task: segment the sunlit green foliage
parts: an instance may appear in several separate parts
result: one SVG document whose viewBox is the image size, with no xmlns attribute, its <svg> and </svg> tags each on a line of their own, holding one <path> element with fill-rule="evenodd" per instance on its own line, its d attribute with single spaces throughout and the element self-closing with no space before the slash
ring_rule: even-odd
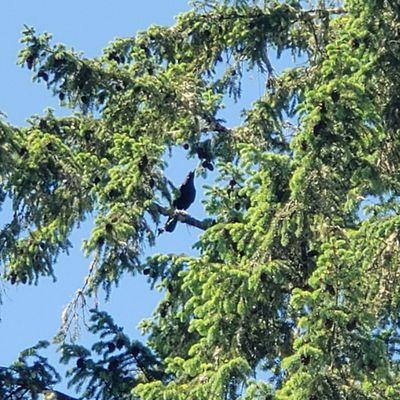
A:
<svg viewBox="0 0 400 400">
<path fill-rule="evenodd" d="M 150 285 L 165 288 L 165 297 L 151 318 L 140 325 L 149 338 L 146 346 L 131 340 L 105 314 L 93 310 L 91 331 L 101 337 L 91 351 L 76 344 L 67 344 L 65 335 L 58 336 L 63 362 L 76 362 L 67 377 L 86 399 L 243 400 L 398 399 L 400 391 L 400 266 L 399 212 L 400 172 L 400 9 L 395 1 L 372 0 L 339 2 L 261 1 L 209 1 L 193 1 L 193 10 L 178 16 L 174 27 L 153 26 L 131 38 L 114 40 L 99 58 L 87 59 L 61 45 L 53 45 L 49 34 L 38 35 L 31 27 L 24 31 L 20 61 L 59 98 L 62 105 L 80 111 L 61 119 L 51 113 L 31 119 L 29 127 L 17 128 L 2 123 L 0 142 L 2 192 L 0 200 L 11 199 L 15 216 L 0 233 L 3 276 L 13 284 L 38 283 L 42 275 L 57 275 L 54 267 L 59 253 L 68 249 L 70 231 L 89 216 L 95 216 L 92 234 L 84 244 L 84 252 L 93 259 L 82 296 L 94 294 L 101 286 L 109 293 L 125 272 L 148 274 Z M 143 261 L 143 247 L 156 244 L 158 230 L 176 193 L 165 173 L 163 154 L 175 146 L 183 146 L 189 157 L 200 159 L 197 173 L 205 176 L 214 168 L 218 177 L 206 187 L 204 202 L 209 219 L 195 246 L 198 256 L 160 254 Z M 218 116 L 227 95 L 239 100 L 249 70 L 257 70 L 266 80 L 264 93 L 245 111 L 241 125 L 229 128 Z M 274 60 L 283 54 L 294 56 L 293 66 L 281 72 L 273 70 Z M 43 370 L 45 382 L 37 388 L 51 387 L 55 380 Z M 17 378 L 11 373 L 5 377 L 11 388 Z M 17 383 L 30 388 L 29 380 Z"/>
</svg>

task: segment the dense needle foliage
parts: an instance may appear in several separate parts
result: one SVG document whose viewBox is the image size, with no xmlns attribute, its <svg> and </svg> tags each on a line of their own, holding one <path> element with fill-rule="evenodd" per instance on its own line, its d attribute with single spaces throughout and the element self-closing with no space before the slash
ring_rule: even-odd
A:
<svg viewBox="0 0 400 400">
<path fill-rule="evenodd" d="M 150 336 L 146 345 L 129 339 L 107 314 L 93 310 L 91 331 L 100 338 L 90 350 L 66 340 L 70 315 L 80 303 L 78 298 L 65 313 L 65 327 L 58 338 L 63 361 L 72 365 L 68 378 L 84 399 L 236 400 L 399 399 L 400 220 L 398 215 L 400 183 L 400 6 L 393 0 L 314 1 L 203 1 L 194 2 L 192 11 L 179 15 L 173 27 L 153 26 L 131 38 L 114 40 L 101 57 L 90 59 L 51 41 L 51 37 L 26 27 L 20 61 L 59 98 L 61 105 L 81 111 L 63 119 L 50 113 L 31 119 L 28 127 L 13 127 L 1 122 L 0 152 L 1 200 L 12 199 L 13 217 L 0 233 L 3 278 L 14 284 L 40 284 L 41 276 L 56 275 L 56 257 L 68 248 L 70 231 L 91 214 L 95 216 L 95 226 L 83 249 L 93 259 L 81 296 L 93 296 L 101 287 L 109 293 L 125 272 L 148 275 L 150 283 L 165 286 L 165 297 L 151 319 L 142 323 L 143 331 Z M 164 153 L 175 146 L 182 146 L 189 156 L 200 160 L 197 174 L 217 173 L 217 180 L 206 188 L 205 205 L 209 217 L 203 221 L 171 207 L 179 194 L 165 174 Z M 43 358 L 27 375 L 28 359 L 22 357 L 13 367 L 0 369 L 2 399 L 33 398 L 53 385 L 59 378 Z M 198 256 L 160 254 L 143 261 L 143 247 L 157 243 L 157 233 L 168 216 L 203 229 L 196 245 Z M 218 114 L 227 95 L 239 100 L 247 70 L 259 70 L 266 82 L 264 94 L 246 112 L 240 126 L 228 127 Z M 274 69 L 274 60 L 282 55 L 295 57 L 292 66 L 280 73 Z M 38 358 L 37 348 L 28 353 Z"/>
</svg>

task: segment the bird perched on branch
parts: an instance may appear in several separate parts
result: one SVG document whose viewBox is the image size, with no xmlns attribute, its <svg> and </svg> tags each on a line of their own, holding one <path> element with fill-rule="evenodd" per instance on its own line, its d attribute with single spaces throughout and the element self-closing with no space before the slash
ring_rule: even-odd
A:
<svg viewBox="0 0 400 400">
<path fill-rule="evenodd" d="M 175 209 L 180 210 L 184 210 L 188 209 L 195 199 L 196 194 L 196 190 L 194 184 L 194 171 L 190 171 L 186 177 L 184 181 L 179 188 L 179 194 L 174 200 L 172 204 Z M 163 229 L 168 232 L 173 232 L 175 228 L 178 221 L 179 220 L 175 217 L 170 216 L 168 219 Z"/>
</svg>

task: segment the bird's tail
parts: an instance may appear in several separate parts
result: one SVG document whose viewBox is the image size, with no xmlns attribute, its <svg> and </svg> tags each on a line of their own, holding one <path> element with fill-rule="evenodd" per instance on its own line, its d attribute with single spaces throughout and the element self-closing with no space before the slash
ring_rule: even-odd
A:
<svg viewBox="0 0 400 400">
<path fill-rule="evenodd" d="M 177 224 L 178 220 L 176 218 L 172 217 L 170 217 L 167 221 L 164 227 L 164 230 L 167 232 L 173 232 Z"/>
</svg>

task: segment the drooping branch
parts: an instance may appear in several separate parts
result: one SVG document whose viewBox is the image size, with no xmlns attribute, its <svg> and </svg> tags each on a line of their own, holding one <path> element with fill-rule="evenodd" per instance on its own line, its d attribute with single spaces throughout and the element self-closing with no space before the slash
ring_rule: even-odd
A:
<svg viewBox="0 0 400 400">
<path fill-rule="evenodd" d="M 205 230 L 214 224 L 214 220 L 208 218 L 203 220 L 199 220 L 189 215 L 186 211 L 182 210 L 175 210 L 166 208 L 156 203 L 153 203 L 154 208 L 156 208 L 159 213 L 165 216 L 177 218 L 180 222 L 199 228 L 197 229 Z"/>
<path fill-rule="evenodd" d="M 22 378 L 18 378 L 15 383 L 16 383 L 16 388 L 11 391 L 6 393 L 6 396 L 1 400 L 7 400 L 12 399 L 16 396 L 19 398 L 23 399 L 28 392 L 37 394 L 38 392 L 44 394 L 44 400 L 81 400 L 70 396 L 56 390 L 53 390 L 47 387 L 44 387 L 40 381 L 35 382 L 29 381 L 24 382 Z M 0 371 L 10 373 L 15 372 L 12 368 L 8 367 L 0 366 Z M 34 386 L 38 386 L 35 390 Z"/>
</svg>

